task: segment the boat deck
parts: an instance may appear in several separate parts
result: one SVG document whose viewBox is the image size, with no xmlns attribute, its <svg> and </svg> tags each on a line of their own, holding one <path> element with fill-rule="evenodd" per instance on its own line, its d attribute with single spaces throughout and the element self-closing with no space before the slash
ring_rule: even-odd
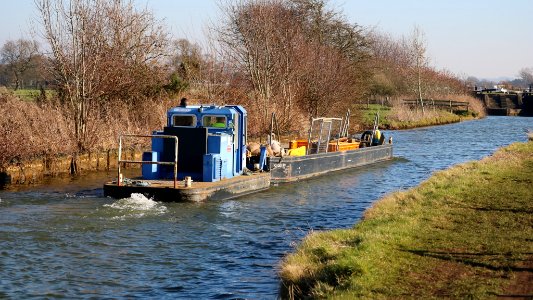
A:
<svg viewBox="0 0 533 300">
<path fill-rule="evenodd" d="M 185 187 L 184 181 L 178 181 L 175 189 L 173 180 L 132 180 L 118 186 L 116 182 L 109 182 L 104 185 L 104 195 L 115 198 L 125 198 L 130 197 L 132 193 L 140 193 L 155 200 L 168 202 L 173 201 L 190 201 L 197 202 L 209 200 L 215 200 L 228 199 L 263 190 L 268 189 L 270 185 L 270 173 L 254 173 L 250 175 L 243 175 L 214 182 L 197 182 L 193 181 L 191 187 Z"/>
</svg>

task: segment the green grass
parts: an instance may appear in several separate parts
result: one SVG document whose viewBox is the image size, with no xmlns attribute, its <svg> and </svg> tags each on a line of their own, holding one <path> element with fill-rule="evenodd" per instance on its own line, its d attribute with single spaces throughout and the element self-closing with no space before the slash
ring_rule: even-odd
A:
<svg viewBox="0 0 533 300">
<path fill-rule="evenodd" d="M 453 113 L 444 110 L 436 111 L 432 111 L 425 116 L 421 116 L 414 119 L 404 118 L 408 120 L 399 120 L 393 116 L 395 108 L 384 106 L 377 104 L 371 104 L 369 105 L 361 105 L 360 108 L 362 112 L 362 119 L 363 127 L 369 128 L 373 125 L 375 113 L 379 111 L 380 119 L 379 126 L 383 129 L 397 130 L 398 129 L 405 129 L 454 123 L 469 119 L 473 119 L 477 117 L 477 113 L 470 111 L 457 111 Z"/>
<path fill-rule="evenodd" d="M 401 129 L 406 129 L 429 126 L 442 125 L 460 122 L 464 120 L 473 119 L 473 117 L 463 116 L 445 111 L 441 111 L 436 115 L 428 116 L 424 117 L 414 120 L 409 121 L 389 119 L 384 123 L 383 128 L 388 129 L 394 130 Z"/>
<path fill-rule="evenodd" d="M 19 89 L 15 91 L 13 91 L 14 95 L 18 97 L 22 100 L 29 101 L 35 101 L 38 96 L 39 98 L 39 96 L 41 92 L 39 89 Z M 47 94 L 47 98 L 49 98 L 53 96 L 55 92 L 54 90 L 45 90 L 46 94 Z"/>
<path fill-rule="evenodd" d="M 18 97 L 22 100 L 31 101 L 35 100 L 40 94 L 40 90 L 38 89 L 19 89 L 14 91 L 14 95 Z"/>
<path fill-rule="evenodd" d="M 364 298 L 477 298 L 484 299 L 507 293 L 509 286 L 532 286 L 531 280 L 517 284 L 521 269 L 531 272 L 533 258 L 533 142 L 514 144 L 479 162 L 470 162 L 437 173 L 417 187 L 407 191 L 395 193 L 382 199 L 366 212 L 363 220 L 352 229 L 310 233 L 292 255 L 287 256 L 281 266 L 282 292 L 285 297 L 302 297 L 343 299 Z"/>
<path fill-rule="evenodd" d="M 389 115 L 391 111 L 391 107 L 379 105 L 380 104 L 370 104 L 368 105 L 361 105 L 360 107 L 362 114 L 362 119 L 363 123 L 367 126 L 371 126 L 373 124 L 375 115 L 378 111 L 379 112 L 380 120 L 380 124 L 388 124 L 388 115 Z"/>
</svg>

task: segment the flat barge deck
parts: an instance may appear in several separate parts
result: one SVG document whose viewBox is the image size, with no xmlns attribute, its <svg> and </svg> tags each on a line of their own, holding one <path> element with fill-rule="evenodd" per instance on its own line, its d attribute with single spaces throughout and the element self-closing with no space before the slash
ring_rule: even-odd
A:
<svg viewBox="0 0 533 300">
<path fill-rule="evenodd" d="M 270 173 L 253 173 L 252 175 L 246 176 L 246 175 L 225 179 L 215 182 L 192 182 L 191 187 L 186 187 L 183 181 L 178 181 L 178 185 L 175 189 L 173 180 L 135 180 L 128 184 L 123 183 L 119 186 L 116 182 L 109 182 L 104 184 L 104 195 L 115 198 L 126 198 L 130 197 L 132 193 L 139 193 L 158 201 L 167 202 L 173 202 L 186 201 L 199 202 L 209 200 L 217 200 L 228 199 L 268 189 L 270 185 Z"/>
</svg>

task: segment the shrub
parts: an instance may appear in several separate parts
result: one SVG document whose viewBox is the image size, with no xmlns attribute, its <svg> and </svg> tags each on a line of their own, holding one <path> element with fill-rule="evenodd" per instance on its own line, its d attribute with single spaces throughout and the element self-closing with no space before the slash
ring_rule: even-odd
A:
<svg viewBox="0 0 533 300">
<path fill-rule="evenodd" d="M 40 107 L 33 102 L 22 101 L 11 94 L 7 93 L 0 93 L 0 169 L 10 163 L 14 163 L 39 156 L 43 156 L 61 153 L 67 153 L 72 152 L 73 146 L 70 124 L 60 108 L 52 106 L 44 106 Z"/>
<path fill-rule="evenodd" d="M 40 157 L 64 155 L 74 155 L 79 151 L 74 138 L 73 120 L 67 108 L 49 103 L 59 103 L 54 100 L 47 104 L 41 104 L 21 100 L 8 91 L 0 89 L 0 169 L 5 168 L 7 165 L 21 163 L 26 160 Z M 118 148 L 118 136 L 123 133 L 150 134 L 152 130 L 161 128 L 165 123 L 165 113 L 168 107 L 178 104 L 170 100 L 147 100 L 134 106 L 121 102 L 104 103 L 90 110 L 87 123 L 88 139 L 86 143 L 88 152 L 102 151 Z M 136 144 L 146 145 L 149 143 L 149 139 L 145 139 Z"/>
</svg>

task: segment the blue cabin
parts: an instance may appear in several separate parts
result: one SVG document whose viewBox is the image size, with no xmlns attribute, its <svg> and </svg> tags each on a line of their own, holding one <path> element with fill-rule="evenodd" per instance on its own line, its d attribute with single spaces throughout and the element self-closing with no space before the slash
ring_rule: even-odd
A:
<svg viewBox="0 0 533 300">
<path fill-rule="evenodd" d="M 241 106 L 232 105 L 218 106 L 200 106 L 173 107 L 167 113 L 167 123 L 162 131 L 154 131 L 152 135 L 170 135 L 178 137 L 178 153 L 177 176 L 179 180 L 189 175 L 194 181 L 212 182 L 241 175 L 246 164 L 246 156 L 247 114 L 245 109 Z M 175 140 L 152 137 L 151 152 L 143 152 L 143 161 L 173 162 L 175 154 Z M 174 166 L 151 164 L 143 164 L 142 171 L 142 179 L 174 179 Z"/>
</svg>

